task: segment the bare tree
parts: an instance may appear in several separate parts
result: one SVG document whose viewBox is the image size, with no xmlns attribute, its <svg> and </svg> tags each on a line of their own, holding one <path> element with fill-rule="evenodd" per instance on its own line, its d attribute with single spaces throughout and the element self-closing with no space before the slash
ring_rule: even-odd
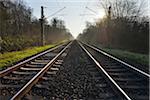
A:
<svg viewBox="0 0 150 100">
<path fill-rule="evenodd" d="M 102 6 L 105 10 L 107 16 L 98 22 L 94 26 L 92 25 L 89 26 L 84 30 L 82 35 L 80 35 L 80 39 L 81 39 L 87 42 L 97 43 L 106 47 L 113 48 L 125 49 L 126 50 L 138 52 L 143 53 L 148 53 L 149 49 L 149 28 L 148 30 L 149 26 L 148 16 L 147 18 L 145 14 L 144 16 L 144 12 L 146 8 L 145 5 L 146 5 L 146 1 L 138 0 L 101 0 L 101 2 L 100 2 Z"/>
</svg>

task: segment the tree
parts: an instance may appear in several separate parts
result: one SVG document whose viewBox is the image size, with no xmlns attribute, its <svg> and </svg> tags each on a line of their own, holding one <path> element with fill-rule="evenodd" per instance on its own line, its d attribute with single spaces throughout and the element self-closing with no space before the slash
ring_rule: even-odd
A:
<svg viewBox="0 0 150 100">
<path fill-rule="evenodd" d="M 1 0 L 0 3 L 0 37 L 2 41 L 1 46 L 2 47 L 1 52 L 12 51 L 20 50 L 28 47 L 35 46 L 39 46 L 40 44 L 40 22 L 37 18 L 32 15 L 32 9 L 26 5 L 26 3 L 22 0 Z M 51 25 L 49 25 L 47 20 L 44 20 L 45 28 L 46 32 L 45 34 L 47 39 L 46 42 L 47 44 L 64 40 L 64 39 L 68 39 L 70 35 L 67 30 L 65 26 L 64 21 L 54 18 Z"/>
<path fill-rule="evenodd" d="M 149 43 L 149 38 L 148 40 L 149 34 L 148 28 L 149 26 L 149 22 L 144 15 L 142 15 L 144 7 L 145 2 L 143 1 L 140 3 L 136 1 L 138 0 L 111 0 L 105 0 L 101 2 L 101 3 L 105 10 L 107 16 L 100 21 L 95 24 L 97 25 L 91 25 L 89 26 L 84 30 L 82 35 L 80 35 L 80 39 L 84 40 L 87 41 L 91 41 L 95 43 L 99 42 L 98 43 L 99 45 L 111 48 L 116 48 L 123 49 L 136 52 L 144 53 L 148 53 L 149 51 L 148 45 Z M 83 39 L 83 37 L 87 37 L 85 38 Z"/>
</svg>

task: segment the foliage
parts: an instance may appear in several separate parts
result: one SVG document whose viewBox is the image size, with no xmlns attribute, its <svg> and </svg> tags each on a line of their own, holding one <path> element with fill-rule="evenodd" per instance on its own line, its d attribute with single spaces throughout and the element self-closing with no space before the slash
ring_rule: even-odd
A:
<svg viewBox="0 0 150 100">
<path fill-rule="evenodd" d="M 3 42 L 1 44 L 1 52 L 15 51 L 22 50 L 24 48 L 26 48 L 32 46 L 39 46 L 37 45 L 36 45 L 38 40 L 35 38 L 29 39 L 29 37 L 25 36 L 27 37 L 23 36 L 7 36 L 3 38 Z"/>
<path fill-rule="evenodd" d="M 0 42 L 1 52 L 15 51 L 24 49 L 28 47 L 35 46 L 40 46 L 41 44 L 41 27 L 40 20 L 33 16 L 32 14 L 32 10 L 30 7 L 26 6 L 26 3 L 22 0 L 1 0 L 0 3 Z M 63 21 L 55 18 L 53 18 L 57 21 L 55 21 L 56 26 L 53 26 L 54 23 L 52 21 L 51 25 L 48 24 L 45 18 L 45 21 L 44 19 L 45 33 L 45 38 L 46 44 L 54 43 L 60 41 L 72 38 L 72 37 L 69 32 L 66 28 Z"/>
<path fill-rule="evenodd" d="M 9 66 L 15 62 L 16 62 L 29 56 L 31 56 L 42 51 L 55 46 L 57 44 L 52 44 L 54 45 L 48 45 L 40 47 L 34 47 L 30 48 L 20 51 L 7 52 L 3 54 L 0 53 L 0 67 L 2 67 Z"/>
<path fill-rule="evenodd" d="M 127 51 L 120 50 L 114 49 L 110 49 L 104 48 L 106 49 L 102 49 L 114 55 L 123 59 L 127 59 L 134 62 L 144 65 L 148 66 L 149 62 L 149 56 L 144 54 L 135 53 Z"/>
<path fill-rule="evenodd" d="M 102 4 L 104 7 L 106 11 L 106 17 L 93 24 L 88 24 L 86 28 L 83 32 L 83 33 L 79 35 L 78 39 L 90 43 L 99 44 L 103 47 L 114 48 L 126 50 L 134 52 L 149 54 L 149 24 L 148 17 L 141 15 L 143 7 L 142 9 L 143 2 L 139 7 L 138 4 L 138 3 L 133 0 L 134 1 L 128 0 L 115 0 L 112 2 L 105 2 Z M 108 9 L 107 10 L 108 5 L 112 5 L 108 7 L 110 8 Z M 110 0 L 105 0 L 108 1 Z"/>
</svg>

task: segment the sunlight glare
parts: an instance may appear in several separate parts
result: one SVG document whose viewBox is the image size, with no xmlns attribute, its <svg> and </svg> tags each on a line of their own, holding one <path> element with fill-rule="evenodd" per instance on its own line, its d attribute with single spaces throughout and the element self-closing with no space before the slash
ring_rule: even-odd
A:
<svg viewBox="0 0 150 100">
<path fill-rule="evenodd" d="M 104 18 L 105 14 L 105 12 L 103 11 L 99 11 L 97 15 L 96 14 L 96 18 L 100 18 L 100 19 Z"/>
</svg>

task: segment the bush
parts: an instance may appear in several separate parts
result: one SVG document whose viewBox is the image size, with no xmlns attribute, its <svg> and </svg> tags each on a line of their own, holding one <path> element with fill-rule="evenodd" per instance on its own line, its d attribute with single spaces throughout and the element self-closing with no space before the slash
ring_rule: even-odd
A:
<svg viewBox="0 0 150 100">
<path fill-rule="evenodd" d="M 38 39 L 35 39 L 23 36 L 5 36 L 7 37 L 3 38 L 3 40 L 1 44 L 1 52 L 3 52 L 16 51 L 21 50 L 28 47 L 33 46 L 38 46 L 34 44 L 38 44 Z"/>
</svg>

